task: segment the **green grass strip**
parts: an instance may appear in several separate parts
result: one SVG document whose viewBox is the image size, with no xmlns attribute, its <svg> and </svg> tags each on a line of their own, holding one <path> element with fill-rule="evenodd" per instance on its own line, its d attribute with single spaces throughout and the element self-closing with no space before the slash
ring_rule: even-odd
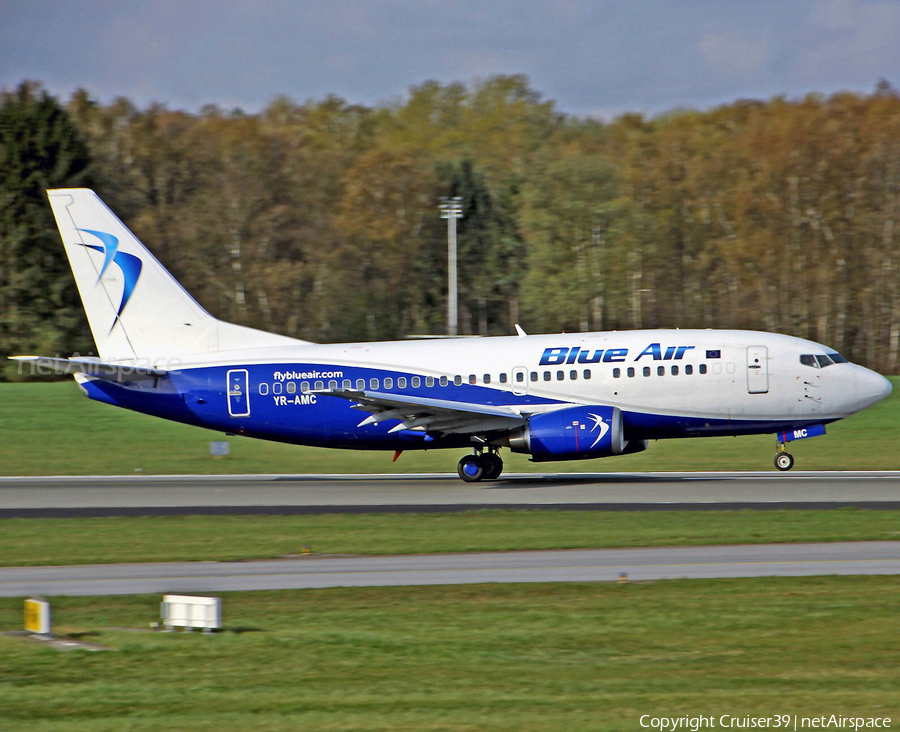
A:
<svg viewBox="0 0 900 732">
<path fill-rule="evenodd" d="M 871 540 L 900 540 L 900 512 L 857 509 L 821 510 L 634 512 L 507 511 L 491 510 L 446 514 L 388 514 L 293 516 L 208 516 L 66 519 L 7 519 L 0 521 L 0 566 L 12 566 L 164 561 L 241 560 L 301 554 L 306 545 L 317 554 L 397 554 L 574 548 Z"/>
<path fill-rule="evenodd" d="M 900 713 L 896 640 L 900 577 L 767 578 L 622 584 L 478 585 L 462 587 L 371 588 L 223 594 L 225 632 L 214 635 L 123 631 L 114 628 L 145 628 L 158 617 L 159 596 L 54 599 L 56 631 L 109 647 L 109 652 L 55 651 L 21 638 L 0 636 L 0 718 L 4 732 L 59 730 L 82 732 L 182 730 L 266 730 L 382 730 L 553 731 L 640 730 L 639 716 L 713 716 L 719 730 L 719 716 L 829 715 L 890 717 L 895 727 Z M 22 601 L 1 599 L 0 628 L 21 627 Z"/>
</svg>

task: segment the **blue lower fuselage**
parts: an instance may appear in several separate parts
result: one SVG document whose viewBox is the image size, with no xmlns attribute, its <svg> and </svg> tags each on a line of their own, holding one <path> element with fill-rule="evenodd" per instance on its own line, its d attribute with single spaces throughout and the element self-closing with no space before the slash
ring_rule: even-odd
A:
<svg viewBox="0 0 900 732">
<path fill-rule="evenodd" d="M 385 383 L 390 383 L 393 394 L 492 406 L 512 406 L 570 405 L 570 401 L 514 392 L 510 387 L 447 382 L 444 386 L 437 380 L 427 387 L 425 378 L 406 372 L 338 365 L 329 368 L 319 364 L 257 364 L 242 366 L 217 366 L 172 371 L 158 382 L 146 381 L 118 383 L 102 380 L 86 380 L 81 385 L 91 399 L 170 420 L 228 433 L 294 444 L 349 449 L 405 450 L 459 447 L 473 444 L 468 434 L 432 434 L 418 430 L 388 431 L 399 423 L 397 419 L 359 426 L 368 414 L 353 407 L 353 401 L 318 393 L 319 389 L 356 387 L 361 379 L 367 388 L 374 378 L 383 392 Z M 818 419 L 759 419 L 662 414 L 622 407 L 622 413 L 626 440 L 765 434 L 833 421 Z M 273 374 L 338 374 L 337 378 L 275 379 Z M 403 389 L 394 386 L 405 381 Z"/>
</svg>

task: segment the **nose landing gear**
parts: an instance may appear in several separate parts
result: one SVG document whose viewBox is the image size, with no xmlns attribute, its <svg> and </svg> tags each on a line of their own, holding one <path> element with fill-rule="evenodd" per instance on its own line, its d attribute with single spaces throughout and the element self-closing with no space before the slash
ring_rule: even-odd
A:
<svg viewBox="0 0 900 732">
<path fill-rule="evenodd" d="M 778 442 L 778 451 L 775 457 L 774 462 L 776 468 L 781 471 L 786 471 L 791 469 L 794 464 L 794 459 L 792 455 L 786 451 L 784 443 Z"/>
<path fill-rule="evenodd" d="M 495 448 L 491 448 L 487 453 L 476 449 L 471 455 L 464 456 L 459 462 L 457 470 L 460 478 L 467 482 L 477 482 L 483 480 L 493 480 L 499 477 L 503 469 L 503 462 Z"/>
</svg>

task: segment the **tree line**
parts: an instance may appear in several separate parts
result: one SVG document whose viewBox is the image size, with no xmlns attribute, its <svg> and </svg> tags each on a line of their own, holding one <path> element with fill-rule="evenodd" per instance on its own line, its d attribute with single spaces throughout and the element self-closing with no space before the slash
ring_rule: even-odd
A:
<svg viewBox="0 0 900 732">
<path fill-rule="evenodd" d="M 368 108 L 334 97 L 300 104 L 281 96 L 256 115 L 209 105 L 195 114 L 155 105 L 140 110 L 125 98 L 104 105 L 82 90 L 63 103 L 30 81 L 0 95 L 0 353 L 87 353 L 92 347 L 43 188 L 91 185 L 199 301 L 217 317 L 314 341 L 379 340 L 446 331 L 446 227 L 438 208 L 441 197 L 461 196 L 464 216 L 459 222 L 460 334 L 511 334 L 518 322 L 530 333 L 663 327 L 744 328 L 787 333 L 823 342 L 855 361 L 892 374 L 900 367 L 900 258 L 895 227 L 900 179 L 900 96 L 884 81 L 871 93 L 739 101 L 707 111 L 675 111 L 652 119 L 628 113 L 608 122 L 563 115 L 521 76 L 499 76 L 470 84 L 425 82 L 401 100 Z"/>
</svg>

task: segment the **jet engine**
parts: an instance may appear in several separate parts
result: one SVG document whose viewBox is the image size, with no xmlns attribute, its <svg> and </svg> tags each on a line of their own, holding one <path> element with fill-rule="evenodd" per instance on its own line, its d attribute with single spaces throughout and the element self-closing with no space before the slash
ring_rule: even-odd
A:
<svg viewBox="0 0 900 732">
<path fill-rule="evenodd" d="M 625 441 L 621 411 L 617 407 L 601 406 L 580 406 L 561 409 L 556 411 L 531 415 L 526 425 L 511 432 L 507 441 L 512 452 L 531 454 L 533 462 L 540 462 L 595 458 L 640 451 L 646 447 L 645 443 L 632 445 Z"/>
</svg>

